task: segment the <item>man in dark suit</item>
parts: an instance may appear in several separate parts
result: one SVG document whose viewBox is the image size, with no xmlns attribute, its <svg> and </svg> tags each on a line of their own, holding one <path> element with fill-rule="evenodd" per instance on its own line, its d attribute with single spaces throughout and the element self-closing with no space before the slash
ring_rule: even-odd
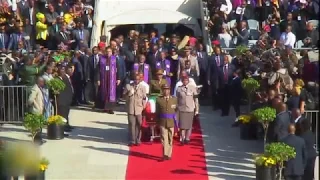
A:
<svg viewBox="0 0 320 180">
<path fill-rule="evenodd" d="M 83 97 L 82 99 L 83 93 L 83 89 L 84 91 L 83 84 L 84 77 L 83 75 L 84 69 L 81 63 L 80 64 L 80 59 L 82 55 L 79 51 L 77 51 L 74 56 L 72 60 L 72 64 L 74 65 L 74 70 L 73 74 L 71 78 L 72 80 L 72 84 L 74 88 L 74 98 L 73 103 L 74 105 L 78 105 L 81 103 L 83 103 Z"/>
<path fill-rule="evenodd" d="M 249 1 L 243 0 L 241 5 L 236 8 L 235 11 L 234 17 L 235 17 L 237 23 L 242 22 L 240 21 L 245 21 L 249 19 L 254 19 L 255 13 L 254 15 L 254 11 L 251 5 L 246 3 Z"/>
<path fill-rule="evenodd" d="M 126 70 L 128 74 L 131 72 L 132 72 L 132 68 L 134 63 L 137 62 L 138 62 L 139 49 L 138 42 L 133 42 L 131 46 L 133 47 L 126 51 L 125 50 L 125 54 L 126 58 L 125 57 Z"/>
<path fill-rule="evenodd" d="M 218 81 L 219 77 L 219 73 L 221 68 L 224 64 L 224 55 L 221 54 L 221 48 L 217 46 L 217 47 L 214 48 L 214 54 L 210 57 L 209 58 L 208 63 L 207 76 L 208 81 L 208 85 L 211 85 L 212 99 L 212 105 L 214 110 L 221 108 L 221 105 L 219 103 L 218 93 L 219 85 Z"/>
<path fill-rule="evenodd" d="M 16 32 L 10 35 L 10 39 L 7 50 L 17 50 L 19 49 L 18 45 L 20 41 L 22 41 L 24 45 L 26 50 L 30 50 L 30 36 L 29 39 L 24 31 L 23 27 L 19 27 L 16 31 Z"/>
<path fill-rule="evenodd" d="M 87 84 L 86 91 L 89 95 L 87 95 L 91 98 L 87 98 L 87 101 L 93 102 L 97 102 L 96 101 L 98 90 L 99 72 L 100 74 L 99 65 L 100 57 L 98 53 L 98 47 L 94 46 L 92 50 L 92 55 L 89 57 L 88 66 L 86 67 L 87 71 L 86 75 L 86 80 Z"/>
<path fill-rule="evenodd" d="M 117 100 L 120 101 L 121 96 L 123 93 L 123 89 L 126 83 L 126 67 L 124 59 L 119 53 L 119 50 L 115 49 L 113 50 L 113 54 L 116 58 L 117 68 L 117 91 L 116 96 L 117 94 Z"/>
<path fill-rule="evenodd" d="M 5 30 L 5 26 L 1 26 L 0 29 L 0 50 L 2 51 L 6 51 L 6 48 L 7 50 L 9 40 L 10 40 L 8 35 L 6 34 Z"/>
<path fill-rule="evenodd" d="M 239 45 L 243 45 L 247 46 L 249 42 L 249 35 L 250 35 L 248 30 L 247 27 L 247 23 L 245 21 L 241 21 L 240 24 L 239 28 L 234 28 L 233 30 L 235 34 L 237 37 L 237 46 Z"/>
<path fill-rule="evenodd" d="M 286 180 L 302 180 L 302 178 L 307 161 L 307 152 L 305 143 L 303 139 L 302 138 L 295 135 L 295 126 L 294 124 L 290 124 L 288 130 L 288 134 L 284 139 L 283 137 L 282 142 L 294 148 L 296 153 L 296 154 L 295 158 L 293 158 L 287 161 L 284 170 L 284 176 Z"/>
<path fill-rule="evenodd" d="M 71 43 L 71 41 L 69 35 L 66 31 L 66 27 L 65 26 L 61 26 L 60 29 L 60 31 L 55 35 L 56 37 L 56 41 L 58 45 L 62 43 L 65 45 L 70 45 Z"/>
<path fill-rule="evenodd" d="M 286 137 L 288 134 L 288 127 L 291 121 L 289 112 L 287 111 L 287 107 L 285 103 L 282 102 L 277 105 L 276 110 L 277 113 L 276 118 L 274 121 L 273 134 L 273 140 L 274 142 L 278 142 L 282 139 Z"/>
<path fill-rule="evenodd" d="M 302 122 L 306 119 L 301 115 L 300 109 L 294 108 L 296 109 L 292 109 L 291 112 L 291 119 L 292 121 L 290 122 L 296 125 L 296 135 L 299 136 L 301 135 L 301 126 Z"/>
<path fill-rule="evenodd" d="M 156 62 L 161 59 L 161 53 L 158 49 L 158 45 L 154 44 L 153 43 L 151 50 L 151 51 L 148 55 L 146 61 L 147 64 L 149 64 L 152 70 L 152 72 L 155 72 L 156 70 Z"/>
<path fill-rule="evenodd" d="M 57 99 L 57 114 L 61 116 L 67 120 L 67 125 L 66 123 L 65 131 L 70 132 L 72 128 L 70 125 L 69 120 L 70 104 L 71 106 L 73 94 L 73 89 L 70 78 L 68 76 L 66 73 L 66 68 L 62 66 L 62 67 L 59 68 L 59 77 L 65 84 L 65 88 L 58 94 Z"/>
<path fill-rule="evenodd" d="M 208 56 L 204 49 L 203 44 L 199 43 L 198 46 L 198 48 L 197 57 L 200 71 L 199 84 L 203 85 L 202 90 L 200 94 L 200 96 L 205 98 L 207 96 L 208 88 L 208 78 L 207 80 L 208 75 L 207 74 L 209 62 L 208 64 Z"/>
<path fill-rule="evenodd" d="M 75 47 L 76 49 L 80 49 L 81 44 L 83 44 L 87 46 L 88 47 L 89 38 L 90 34 L 88 30 L 84 28 L 84 23 L 81 22 L 77 24 L 78 28 L 79 29 L 75 29 L 72 33 L 73 38 L 75 41 Z"/>
<path fill-rule="evenodd" d="M 315 176 L 314 174 L 315 162 L 317 155 L 316 149 L 315 146 L 316 142 L 315 137 L 316 137 L 314 133 L 311 130 L 311 125 L 310 120 L 303 120 L 301 124 L 301 137 L 304 139 L 306 147 L 307 155 L 307 163 L 304 170 L 303 180 L 313 180 Z"/>
<path fill-rule="evenodd" d="M 188 77 L 192 78 L 197 85 L 198 85 L 199 81 L 199 76 L 198 78 L 197 71 L 193 68 L 191 68 L 191 62 L 190 60 L 186 60 L 185 63 L 184 67 L 185 69 L 183 70 L 187 73 Z"/>
<path fill-rule="evenodd" d="M 231 82 L 230 89 L 229 94 L 230 92 L 231 103 L 233 107 L 236 114 L 236 117 L 237 119 L 239 115 L 240 117 L 240 106 L 241 100 L 243 93 L 242 85 L 241 84 L 241 80 L 239 76 L 239 75 L 241 72 L 241 70 L 239 69 L 233 72 L 233 78 Z"/>
<path fill-rule="evenodd" d="M 235 70 L 234 66 L 229 62 L 229 57 L 225 55 L 224 58 L 224 62 L 223 66 L 218 69 L 218 87 L 219 85 L 218 94 L 221 106 L 222 113 L 221 116 L 227 116 L 229 115 L 230 103 L 230 99 L 229 95 L 232 79 L 233 81 L 233 74 Z"/>
</svg>

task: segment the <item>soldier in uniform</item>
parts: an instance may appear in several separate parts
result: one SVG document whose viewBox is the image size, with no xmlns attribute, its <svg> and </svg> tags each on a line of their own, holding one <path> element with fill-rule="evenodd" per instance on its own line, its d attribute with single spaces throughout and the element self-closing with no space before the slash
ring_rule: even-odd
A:
<svg viewBox="0 0 320 180">
<path fill-rule="evenodd" d="M 158 97 L 156 101 L 156 112 L 158 124 L 160 128 L 161 134 L 161 140 L 163 148 L 163 161 L 166 160 L 170 160 L 172 155 L 173 141 L 174 129 L 175 123 L 175 119 L 177 107 L 177 99 L 174 97 L 170 95 L 170 88 L 171 87 L 166 84 L 165 83 L 162 87 L 162 92 L 163 92 L 162 96 Z"/>
<path fill-rule="evenodd" d="M 146 105 L 147 97 L 147 91 L 145 87 L 141 82 L 141 78 L 140 74 L 135 74 L 134 81 L 131 83 L 126 85 L 125 89 L 124 90 L 124 94 L 126 98 L 126 105 L 128 116 L 128 120 L 130 136 L 130 141 L 129 146 L 136 145 L 140 145 L 141 141 L 140 142 L 141 136 L 142 114 L 142 112 Z"/>
<path fill-rule="evenodd" d="M 162 94 L 162 86 L 166 84 L 167 84 L 167 83 L 166 79 L 163 79 L 163 71 L 162 69 L 158 69 L 156 72 L 156 78 L 155 80 L 151 80 L 150 85 L 150 94 Z"/>
</svg>

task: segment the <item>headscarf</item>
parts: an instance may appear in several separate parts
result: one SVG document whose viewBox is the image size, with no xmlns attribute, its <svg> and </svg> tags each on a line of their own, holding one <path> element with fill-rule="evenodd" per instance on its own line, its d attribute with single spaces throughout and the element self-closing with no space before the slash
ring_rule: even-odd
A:
<svg viewBox="0 0 320 180">
<path fill-rule="evenodd" d="M 38 12 L 36 15 L 36 19 L 37 17 L 38 21 L 43 21 L 41 20 L 45 19 L 45 15 L 42 13 Z"/>
</svg>

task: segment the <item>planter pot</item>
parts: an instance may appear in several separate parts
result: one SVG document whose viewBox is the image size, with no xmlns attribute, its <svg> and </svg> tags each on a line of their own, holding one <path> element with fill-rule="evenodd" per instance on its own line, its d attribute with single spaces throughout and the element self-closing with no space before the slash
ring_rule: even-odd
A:
<svg viewBox="0 0 320 180">
<path fill-rule="evenodd" d="M 35 175 L 25 175 L 24 179 L 27 180 L 45 180 L 45 171 L 39 171 L 39 173 Z"/>
<path fill-rule="evenodd" d="M 41 132 L 37 132 L 33 140 L 34 143 L 38 145 L 41 145 L 42 143 L 42 132 L 40 131 Z"/>
<path fill-rule="evenodd" d="M 276 180 L 276 168 L 275 166 L 269 167 L 260 166 L 256 166 L 256 180 Z"/>
<path fill-rule="evenodd" d="M 64 137 L 64 127 L 66 126 L 62 125 L 54 124 L 49 124 L 47 127 L 47 138 L 52 140 L 56 140 L 63 139 Z"/>
<path fill-rule="evenodd" d="M 240 123 L 239 128 L 240 126 L 240 139 L 245 140 L 249 140 L 250 138 L 250 125 L 248 124 L 244 124 Z"/>
</svg>

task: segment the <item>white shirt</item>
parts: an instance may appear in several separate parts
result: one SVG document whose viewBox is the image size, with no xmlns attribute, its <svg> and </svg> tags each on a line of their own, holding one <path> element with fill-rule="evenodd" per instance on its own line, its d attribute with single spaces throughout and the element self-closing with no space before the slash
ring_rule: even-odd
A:
<svg viewBox="0 0 320 180">
<path fill-rule="evenodd" d="M 288 33 L 284 32 L 283 32 L 280 37 L 280 40 L 285 44 L 283 45 L 290 46 L 293 48 L 294 48 L 294 45 L 296 41 L 296 36 L 291 32 Z"/>
<path fill-rule="evenodd" d="M 233 8 L 233 4 L 232 6 L 231 0 L 226 0 L 227 9 L 228 10 L 224 12 L 228 15 L 229 14 L 230 14 Z"/>
<path fill-rule="evenodd" d="M 34 8 L 32 7 L 33 8 L 29 8 L 29 20 L 31 25 L 35 24 L 34 23 L 33 14 Z"/>
<path fill-rule="evenodd" d="M 176 92 L 178 87 L 183 85 L 182 81 L 180 79 L 176 84 L 174 90 L 173 96 L 176 96 Z M 197 86 L 193 78 L 189 78 L 189 84 L 193 86 L 194 84 L 195 88 Z"/>
<path fill-rule="evenodd" d="M 294 122 L 297 123 L 301 117 L 301 115 L 297 117 Z"/>
<path fill-rule="evenodd" d="M 230 34 L 226 33 L 221 33 L 219 34 L 218 35 L 218 39 L 222 48 L 229 48 L 232 42 L 232 38 Z"/>
</svg>

